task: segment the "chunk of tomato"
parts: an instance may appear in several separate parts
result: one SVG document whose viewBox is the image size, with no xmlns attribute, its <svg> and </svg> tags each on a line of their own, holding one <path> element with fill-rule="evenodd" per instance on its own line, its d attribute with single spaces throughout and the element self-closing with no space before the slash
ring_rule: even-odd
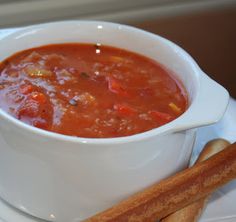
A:
<svg viewBox="0 0 236 222">
<path fill-rule="evenodd" d="M 117 80 L 111 77 L 108 77 L 108 87 L 110 91 L 121 96 L 128 97 L 130 96 L 128 92 L 127 93 L 127 89 L 126 91 Z"/>
<path fill-rule="evenodd" d="M 33 92 L 33 86 L 30 84 L 24 84 L 19 87 L 19 91 L 20 93 L 25 95 L 30 93 Z"/>
<path fill-rule="evenodd" d="M 27 99 L 24 103 L 21 104 L 17 111 L 17 115 L 20 120 L 22 116 L 30 117 L 37 117 L 39 113 L 40 107 L 39 103 L 36 101 L 31 99 Z"/>
<path fill-rule="evenodd" d="M 38 128 L 45 129 L 47 129 L 49 126 L 48 122 L 44 119 L 37 119 L 33 121 L 33 125 Z"/>
<path fill-rule="evenodd" d="M 31 92 L 30 99 L 31 99 L 38 102 L 38 103 L 43 104 L 47 101 L 47 99 L 45 95 L 43 93 L 39 92 L 33 92 L 32 94 Z"/>
<path fill-rule="evenodd" d="M 173 117 L 169 114 L 167 113 L 157 111 L 153 110 L 155 111 L 149 111 L 150 116 L 156 121 L 160 124 L 162 125 L 169 122 L 175 118 Z"/>
<path fill-rule="evenodd" d="M 128 105 L 124 104 L 116 104 L 115 103 L 114 108 L 118 113 L 119 114 L 123 116 L 128 116 L 136 114 L 137 112 L 135 109 Z"/>
</svg>

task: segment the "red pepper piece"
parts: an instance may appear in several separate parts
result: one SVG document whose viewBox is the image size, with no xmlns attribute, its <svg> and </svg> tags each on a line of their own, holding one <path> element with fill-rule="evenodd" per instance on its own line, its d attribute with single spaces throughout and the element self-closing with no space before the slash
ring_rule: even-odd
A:
<svg viewBox="0 0 236 222">
<path fill-rule="evenodd" d="M 135 109 L 125 104 L 115 104 L 114 107 L 115 111 L 116 109 L 118 113 L 123 116 L 128 116 L 133 115 L 137 113 Z"/>
<path fill-rule="evenodd" d="M 118 81 L 111 77 L 108 77 L 108 87 L 110 91 L 114 93 L 125 97 L 129 97 L 130 96 L 126 90 L 122 87 Z"/>
<path fill-rule="evenodd" d="M 169 122 L 174 119 L 170 114 L 157 111 L 149 111 L 150 116 L 156 121 L 160 124 L 162 125 Z"/>
</svg>

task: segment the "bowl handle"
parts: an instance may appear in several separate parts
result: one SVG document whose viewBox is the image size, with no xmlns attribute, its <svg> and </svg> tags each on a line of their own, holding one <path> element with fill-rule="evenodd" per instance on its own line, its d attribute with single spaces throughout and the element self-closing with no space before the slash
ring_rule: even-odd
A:
<svg viewBox="0 0 236 222">
<path fill-rule="evenodd" d="M 178 119 L 176 126 L 173 131 L 177 131 L 184 130 L 194 128 L 215 123 L 222 118 L 227 107 L 229 100 L 229 94 L 227 90 L 209 77 L 204 73 L 202 72 L 200 76 L 199 92 L 187 111 L 183 114 L 182 118 Z"/>
</svg>

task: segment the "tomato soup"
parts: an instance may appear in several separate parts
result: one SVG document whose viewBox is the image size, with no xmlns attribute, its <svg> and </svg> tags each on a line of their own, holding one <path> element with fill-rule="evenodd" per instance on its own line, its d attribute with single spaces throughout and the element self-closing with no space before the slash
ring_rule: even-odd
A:
<svg viewBox="0 0 236 222">
<path fill-rule="evenodd" d="M 19 52 L 4 60 L 0 65 L 0 107 L 16 118 L 30 125 L 50 131 L 67 135 L 90 138 L 106 138 L 127 136 L 147 131 L 172 121 L 183 113 L 186 109 L 188 104 L 186 91 L 181 83 L 166 69 L 154 60 L 126 50 L 98 44 L 91 44 L 68 43 L 64 44 L 56 44 L 43 46 Z"/>
</svg>

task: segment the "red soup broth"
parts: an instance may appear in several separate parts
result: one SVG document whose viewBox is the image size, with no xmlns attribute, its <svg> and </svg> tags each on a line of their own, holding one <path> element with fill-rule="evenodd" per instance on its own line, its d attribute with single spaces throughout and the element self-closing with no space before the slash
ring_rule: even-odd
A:
<svg viewBox="0 0 236 222">
<path fill-rule="evenodd" d="M 98 44 L 84 44 L 74 43 L 72 44 L 56 44 L 43 46 L 19 52 L 4 60 L 0 65 L 0 107 L 14 117 L 30 125 L 53 132 L 73 136 L 91 138 L 106 138 L 127 136 L 147 131 L 167 123 L 179 117 L 187 108 L 188 104 L 187 93 L 180 81 L 166 69 L 157 62 L 139 54 L 122 49 Z"/>
</svg>

